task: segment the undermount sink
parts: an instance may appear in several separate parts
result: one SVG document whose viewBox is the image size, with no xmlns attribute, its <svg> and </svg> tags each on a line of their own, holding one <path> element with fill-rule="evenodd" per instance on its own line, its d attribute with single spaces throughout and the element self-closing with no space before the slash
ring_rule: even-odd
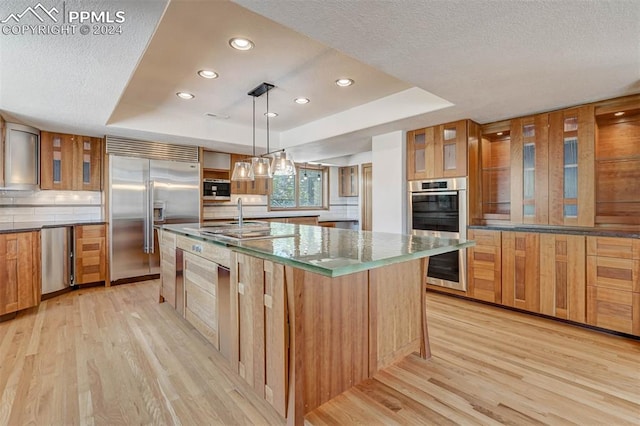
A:
<svg viewBox="0 0 640 426">
<path fill-rule="evenodd" d="M 202 233 L 239 240 L 276 238 L 288 236 L 293 236 L 291 235 L 272 235 L 269 222 L 259 221 L 243 221 L 241 227 L 239 221 L 230 221 L 226 222 L 221 222 L 199 228 L 198 231 Z"/>
</svg>

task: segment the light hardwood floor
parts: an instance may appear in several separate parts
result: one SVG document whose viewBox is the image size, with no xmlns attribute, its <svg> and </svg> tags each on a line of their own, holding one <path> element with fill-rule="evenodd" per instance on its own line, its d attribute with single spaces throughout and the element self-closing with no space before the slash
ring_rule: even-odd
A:
<svg viewBox="0 0 640 426">
<path fill-rule="evenodd" d="M 133 424 L 283 424 L 264 401 L 253 397 L 247 386 L 230 371 L 222 357 L 189 325 L 166 304 L 157 304 L 158 280 L 112 287 L 79 290 L 42 303 L 39 308 L 21 313 L 17 318 L 0 324 L 0 425 Z M 640 424 L 640 342 L 444 296 L 428 293 L 428 316 L 433 358 L 426 362 L 413 355 L 308 414 L 307 424 L 558 424 L 603 425 Z"/>
</svg>

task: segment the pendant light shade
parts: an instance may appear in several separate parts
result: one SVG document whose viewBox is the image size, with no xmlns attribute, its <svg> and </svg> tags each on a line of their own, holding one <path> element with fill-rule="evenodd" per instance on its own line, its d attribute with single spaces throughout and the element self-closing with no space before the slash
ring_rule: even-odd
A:
<svg viewBox="0 0 640 426">
<path fill-rule="evenodd" d="M 251 172 L 254 178 L 272 178 L 271 167 L 271 162 L 269 157 L 255 157 L 251 159 Z"/>
<path fill-rule="evenodd" d="M 277 176 L 292 176 L 296 175 L 296 168 L 292 156 L 284 151 L 275 152 L 273 161 L 271 165 L 271 169 L 272 175 Z"/>
<path fill-rule="evenodd" d="M 233 181 L 250 181 L 254 180 L 253 175 L 252 177 L 251 163 L 244 161 L 240 162 L 236 162 L 234 168 L 231 179 Z"/>
</svg>

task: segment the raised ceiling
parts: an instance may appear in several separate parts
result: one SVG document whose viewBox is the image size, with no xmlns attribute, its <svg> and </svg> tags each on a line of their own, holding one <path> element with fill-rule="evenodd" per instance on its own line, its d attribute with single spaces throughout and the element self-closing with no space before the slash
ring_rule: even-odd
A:
<svg viewBox="0 0 640 426">
<path fill-rule="evenodd" d="M 635 0 L 597 1 L 560 0 L 552 1 L 475 0 L 471 1 L 376 0 L 272 1 L 243 0 L 171 1 L 138 1 L 91 1 L 93 10 L 125 10 L 128 16 L 121 36 L 24 36 L 0 34 L 0 111 L 11 119 L 48 130 L 94 134 L 108 134 L 203 145 L 214 148 L 248 152 L 251 137 L 251 100 L 245 93 L 265 80 L 278 86 L 270 95 L 271 109 L 281 115 L 271 120 L 271 144 L 294 148 L 300 159 L 311 161 L 368 150 L 371 135 L 465 118 L 481 123 L 618 96 L 640 92 L 640 2 Z M 229 37 L 242 34 L 256 42 L 255 50 L 237 53 L 227 46 Z M 1 1 L 0 20 L 25 9 L 26 1 Z M 264 99 L 258 98 L 259 144 L 264 146 Z M 202 80 L 194 72 L 208 66 L 220 73 L 218 80 Z M 332 81 L 347 74 L 357 82 L 348 89 L 338 89 Z M 177 90 L 193 91 L 197 98 L 185 102 L 174 96 Z M 66 0 L 66 8 L 86 8 L 86 1 Z M 311 103 L 304 106 L 292 104 L 295 96 L 309 96 Z M 222 120 L 205 116 L 207 112 L 230 116 Z M 60 0 L 41 2 L 61 6 Z"/>
</svg>

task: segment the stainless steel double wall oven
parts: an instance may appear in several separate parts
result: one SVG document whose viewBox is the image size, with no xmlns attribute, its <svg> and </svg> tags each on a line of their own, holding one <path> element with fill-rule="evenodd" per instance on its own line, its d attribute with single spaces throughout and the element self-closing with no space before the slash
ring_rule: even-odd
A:
<svg viewBox="0 0 640 426">
<path fill-rule="evenodd" d="M 408 224 L 409 232 L 413 235 L 423 235 L 447 238 L 466 239 L 467 215 L 467 178 L 449 178 L 409 182 L 408 207 Z M 429 284 L 466 291 L 466 249 L 430 257 L 426 280 Z"/>
</svg>

